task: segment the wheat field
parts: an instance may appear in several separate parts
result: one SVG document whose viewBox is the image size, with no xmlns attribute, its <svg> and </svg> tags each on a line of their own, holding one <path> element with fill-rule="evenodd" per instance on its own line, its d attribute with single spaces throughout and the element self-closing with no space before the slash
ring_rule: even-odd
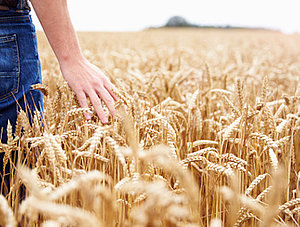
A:
<svg viewBox="0 0 300 227">
<path fill-rule="evenodd" d="M 32 87 L 44 93 L 44 114 L 35 113 L 34 122 L 30 125 L 25 112 L 20 112 L 15 134 L 8 125 L 8 144 L 0 144 L 1 152 L 5 152 L 5 163 L 11 165 L 12 181 L 10 192 L 6 197 L 0 196 L 0 226 L 7 226 L 125 226 L 141 227 L 176 226 L 300 226 L 300 35 L 285 35 L 275 31 L 254 30 L 171 29 L 167 30 L 149 30 L 127 33 L 78 33 L 83 52 L 87 59 L 101 68 L 116 86 L 120 100 L 116 105 L 119 113 L 114 118 L 110 117 L 109 124 L 103 126 L 92 109 L 79 108 L 77 99 L 61 76 L 58 64 L 42 32 L 38 34 L 40 55 L 42 64 L 43 84 Z M 18 166 L 14 166 L 12 151 L 19 151 Z M 88 111 L 95 114 L 88 122 L 82 115 Z M 26 190 L 26 198 L 20 202 L 20 192 Z"/>
</svg>

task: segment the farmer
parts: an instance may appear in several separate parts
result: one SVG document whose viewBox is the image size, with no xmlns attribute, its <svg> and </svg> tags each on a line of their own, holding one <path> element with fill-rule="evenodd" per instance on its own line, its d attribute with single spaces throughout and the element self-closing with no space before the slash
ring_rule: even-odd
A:
<svg viewBox="0 0 300 227">
<path fill-rule="evenodd" d="M 0 137 L 3 144 L 7 141 L 6 128 L 9 120 L 14 129 L 17 117 L 17 111 L 21 108 L 27 113 L 30 119 L 35 109 L 43 111 L 43 101 L 41 92 L 36 90 L 31 89 L 31 85 L 42 82 L 40 61 L 39 59 L 35 29 L 31 19 L 29 6 L 27 0 L 0 0 Z M 107 123 L 108 119 L 103 110 L 101 103 L 101 98 L 113 115 L 115 113 L 114 102 L 117 98 L 112 91 L 114 86 L 101 70 L 86 60 L 81 52 L 76 34 L 73 27 L 69 14 L 67 6 L 67 0 L 31 0 L 31 3 L 37 15 L 49 42 L 58 60 L 60 67 L 63 76 L 77 96 L 81 107 L 88 107 L 87 97 L 89 98 L 94 108 L 102 123 Z M 2 177 L 2 165 L 3 153 L 0 153 L 0 180 Z M 91 115 L 85 115 L 86 119 L 90 119 Z"/>
</svg>

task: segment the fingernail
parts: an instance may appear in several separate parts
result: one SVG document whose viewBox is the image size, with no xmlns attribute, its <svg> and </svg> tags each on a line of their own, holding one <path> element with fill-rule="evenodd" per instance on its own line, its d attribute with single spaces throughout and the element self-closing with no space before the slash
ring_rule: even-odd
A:
<svg viewBox="0 0 300 227">
<path fill-rule="evenodd" d="M 103 124 L 107 124 L 108 123 L 108 119 L 106 118 L 105 117 L 102 121 Z"/>
</svg>

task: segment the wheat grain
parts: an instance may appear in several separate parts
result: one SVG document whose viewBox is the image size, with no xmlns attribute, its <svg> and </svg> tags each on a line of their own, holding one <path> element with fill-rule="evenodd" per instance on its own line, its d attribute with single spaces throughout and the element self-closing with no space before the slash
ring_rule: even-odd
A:
<svg viewBox="0 0 300 227">
<path fill-rule="evenodd" d="M 9 227 L 13 227 L 17 226 L 17 223 L 15 219 L 14 215 L 5 198 L 1 195 L 0 196 L 0 225 L 2 226 Z"/>
<path fill-rule="evenodd" d="M 300 43 L 297 36 L 264 31 L 241 30 L 221 32 L 213 30 L 172 30 L 154 29 L 136 33 L 123 33 L 79 34 L 85 57 L 101 68 L 115 85 L 114 93 L 120 98 L 114 105 L 118 111 L 115 117 L 109 116 L 109 125 L 103 126 L 95 114 L 88 122 L 81 114 L 94 112 L 93 108 L 81 108 L 75 94 L 59 74 L 59 66 L 44 43 L 44 34 L 38 34 L 40 44 L 43 75 L 43 85 L 34 85 L 33 89 L 44 91 L 44 110 L 41 117 L 38 111 L 29 112 L 27 108 L 19 110 L 15 132 L 8 127 L 9 145 L 0 143 L 0 152 L 11 171 L 6 205 L 0 206 L 6 212 L 10 212 L 7 204 L 19 219 L 16 225 L 27 226 L 53 225 L 66 226 L 203 226 L 214 225 L 213 220 L 221 220 L 221 225 L 248 226 L 299 225 L 299 173 L 299 138 L 299 89 L 294 92 L 299 82 L 300 65 L 295 56 L 299 56 Z M 232 186 L 228 193 L 228 201 L 218 193 L 218 187 Z M 27 196 L 21 204 L 19 197 L 22 186 L 18 176 L 25 185 Z M 280 179 L 271 174 L 274 168 L 277 175 L 281 170 L 282 165 L 285 173 Z M 18 169 L 18 165 L 32 167 L 33 171 Z M 4 193 L 8 189 L 1 183 L 1 189 Z M 109 115 L 108 110 L 105 106 L 104 111 Z"/>
</svg>

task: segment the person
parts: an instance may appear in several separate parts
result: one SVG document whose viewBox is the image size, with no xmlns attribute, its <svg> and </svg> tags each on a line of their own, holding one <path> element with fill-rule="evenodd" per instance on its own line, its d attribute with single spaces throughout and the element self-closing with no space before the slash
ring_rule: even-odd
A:
<svg viewBox="0 0 300 227">
<path fill-rule="evenodd" d="M 30 87 L 34 84 L 42 83 L 41 68 L 38 52 L 36 33 L 30 14 L 30 8 L 28 0 L 0 0 L 0 135 L 2 143 L 6 143 L 7 125 L 9 121 L 14 131 L 17 118 L 17 114 L 21 107 L 27 113 L 30 120 L 35 110 L 43 111 L 43 101 L 41 92 Z M 113 93 L 114 86 L 103 72 L 98 68 L 87 60 L 82 54 L 77 36 L 71 21 L 68 9 L 67 0 L 31 0 L 31 4 L 42 26 L 48 40 L 58 60 L 61 72 L 63 76 L 76 95 L 82 108 L 88 108 L 88 98 L 89 98 L 99 118 L 104 124 L 108 123 L 108 117 L 104 112 L 101 103 L 102 99 L 112 115 L 115 114 L 114 102 L 119 98 Z M 3 153 L 0 152 L 0 167 L 1 175 L 3 175 L 2 168 Z M 85 114 L 86 119 L 91 119 L 91 114 Z"/>
</svg>

